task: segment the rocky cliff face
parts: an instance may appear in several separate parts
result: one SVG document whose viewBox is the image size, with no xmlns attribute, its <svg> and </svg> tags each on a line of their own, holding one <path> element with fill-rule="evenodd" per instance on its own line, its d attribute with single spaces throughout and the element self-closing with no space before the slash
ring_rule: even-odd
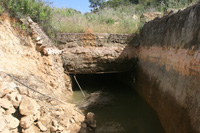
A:
<svg viewBox="0 0 200 133">
<path fill-rule="evenodd" d="M 65 74 L 61 58 L 59 54 L 48 54 L 44 55 L 41 51 L 39 53 L 36 49 L 36 44 L 40 41 L 38 36 L 36 40 L 21 29 L 16 26 L 15 27 L 16 23 L 20 24 L 20 22 L 15 19 L 12 19 L 6 14 L 0 17 L 0 120 L 0 132 L 40 132 L 44 131 L 51 132 L 67 132 L 69 131 L 74 132 L 78 132 L 80 128 L 81 122 L 84 120 L 84 116 L 76 109 L 75 105 L 68 103 L 67 100 L 71 95 L 72 93 L 69 76 Z M 28 86 L 29 88 L 25 87 Z"/>
<path fill-rule="evenodd" d="M 142 30 L 140 36 L 139 61 L 138 66 L 137 85 L 137 90 L 152 106 L 158 113 L 162 124 L 166 132 L 186 132 L 184 133 L 193 132 L 200 132 L 200 115 L 200 81 L 200 53 L 199 49 L 200 43 L 200 3 L 199 3 L 175 14 L 173 14 L 156 19 L 147 23 Z M 144 85 L 148 82 L 150 85 L 148 86 Z"/>
<path fill-rule="evenodd" d="M 135 51 L 134 53 L 127 45 L 132 41 L 133 35 L 123 34 L 110 34 L 106 33 L 96 34 L 89 30 L 85 33 L 59 33 L 57 38 L 59 42 L 62 42 L 66 44 L 60 44 L 59 47 L 62 51 L 62 57 L 64 65 L 65 70 L 66 70 L 70 73 L 75 74 L 79 73 L 83 74 L 100 73 L 111 73 L 127 71 L 131 69 L 132 69 L 136 62 L 135 60 L 137 55 Z"/>
</svg>

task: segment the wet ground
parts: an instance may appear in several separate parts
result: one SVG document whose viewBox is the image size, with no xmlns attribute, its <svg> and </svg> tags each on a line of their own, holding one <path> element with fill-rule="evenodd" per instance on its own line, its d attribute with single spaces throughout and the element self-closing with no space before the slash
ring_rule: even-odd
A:
<svg viewBox="0 0 200 133">
<path fill-rule="evenodd" d="M 156 113 L 133 89 L 122 83 L 117 79 L 117 74 L 104 74 L 102 75 L 77 75 L 76 77 L 85 93 L 87 97 L 85 99 L 75 82 L 73 82 L 73 87 L 74 93 L 73 97 L 72 102 L 75 103 L 83 109 L 85 113 L 90 112 L 95 113 L 95 119 L 97 120 L 97 124 L 96 133 L 160 133 L 164 132 L 160 122 Z"/>
</svg>

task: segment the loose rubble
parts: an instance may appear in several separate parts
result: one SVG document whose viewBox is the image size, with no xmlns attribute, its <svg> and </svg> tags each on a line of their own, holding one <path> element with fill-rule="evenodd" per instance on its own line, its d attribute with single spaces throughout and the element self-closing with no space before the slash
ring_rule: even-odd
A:
<svg viewBox="0 0 200 133">
<path fill-rule="evenodd" d="M 31 98 L 26 95 L 21 94 L 18 90 L 19 90 L 19 86 L 13 82 L 12 81 L 9 83 L 15 85 L 15 88 L 10 89 L 8 85 L 9 90 L 7 94 L 6 92 L 3 96 L 0 97 L 0 133 L 9 132 L 15 133 L 16 132 L 30 133 L 30 132 L 34 133 L 41 132 L 77 132 L 79 131 L 81 127 L 81 123 L 85 118 L 82 114 L 72 109 L 75 108 L 75 105 L 69 104 L 64 104 L 55 102 L 47 103 L 47 101 L 43 101 Z M 4 81 L 1 81 L 1 84 L 4 84 Z M 1 90 L 5 88 L 0 87 L 0 91 Z M 22 129 L 19 132 L 18 129 Z M 2 75 L 1 73 L 0 76 Z"/>
<path fill-rule="evenodd" d="M 55 48 L 50 45 L 46 46 L 48 42 L 48 37 L 44 38 L 45 34 L 41 33 L 42 31 L 36 23 L 29 21 L 28 26 L 32 25 L 31 37 L 22 35 L 17 33 L 18 31 L 12 27 L 12 23 L 11 19 L 5 16 L 0 24 L 0 69 L 0 133 L 16 133 L 20 132 L 25 133 L 52 132 L 63 132 L 74 133 L 79 132 L 81 125 L 85 118 L 85 117 L 74 104 L 66 102 L 68 97 L 72 95 L 71 85 L 69 76 L 65 75 L 61 58 L 59 55 L 61 51 Z M 44 48 L 48 48 L 45 55 Z M 41 51 L 37 51 L 37 48 L 42 48 Z M 19 83 L 15 80 L 21 81 Z"/>
</svg>

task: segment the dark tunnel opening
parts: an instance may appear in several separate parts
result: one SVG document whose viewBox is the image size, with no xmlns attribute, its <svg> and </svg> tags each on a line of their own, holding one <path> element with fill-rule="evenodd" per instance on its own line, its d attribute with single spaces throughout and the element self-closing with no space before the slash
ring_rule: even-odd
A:
<svg viewBox="0 0 200 133">
<path fill-rule="evenodd" d="M 86 97 L 84 98 L 78 86 L 73 77 L 74 75 L 71 76 L 73 80 L 73 89 L 74 93 L 72 101 L 82 110 L 84 110 L 84 113 L 91 112 L 95 113 L 95 119 L 97 120 L 97 124 L 96 133 L 106 133 L 111 132 L 116 133 L 121 132 L 128 133 L 132 132 L 137 133 L 142 133 L 146 132 L 151 133 L 159 133 L 164 132 L 160 122 L 156 113 L 137 93 L 134 89 L 123 83 L 119 80 L 119 76 L 124 74 L 113 73 L 111 74 L 80 74 L 75 76 L 78 82 L 83 90 Z M 122 79 L 124 78 L 120 77 Z"/>
</svg>

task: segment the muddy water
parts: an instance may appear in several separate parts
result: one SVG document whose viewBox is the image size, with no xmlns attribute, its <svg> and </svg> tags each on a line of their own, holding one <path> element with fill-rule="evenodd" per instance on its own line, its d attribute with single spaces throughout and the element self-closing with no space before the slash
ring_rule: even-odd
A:
<svg viewBox="0 0 200 133">
<path fill-rule="evenodd" d="M 92 104 L 87 108 L 83 108 L 86 110 L 83 112 L 91 112 L 95 113 L 95 119 L 97 120 L 97 124 L 96 133 L 121 133 L 119 132 L 126 133 L 160 133 L 164 132 L 160 122 L 157 115 L 147 103 L 132 89 L 125 85 L 121 83 L 117 80 L 117 74 L 105 74 L 103 75 L 77 75 L 77 78 L 84 92 L 87 96 L 92 95 L 89 99 L 94 98 Z M 78 87 L 74 81 L 73 86 L 74 93 L 72 101 L 73 102 L 80 106 L 80 105 L 85 104 L 87 100 L 83 96 Z M 98 94 L 99 98 L 95 99 L 96 94 Z"/>
</svg>

